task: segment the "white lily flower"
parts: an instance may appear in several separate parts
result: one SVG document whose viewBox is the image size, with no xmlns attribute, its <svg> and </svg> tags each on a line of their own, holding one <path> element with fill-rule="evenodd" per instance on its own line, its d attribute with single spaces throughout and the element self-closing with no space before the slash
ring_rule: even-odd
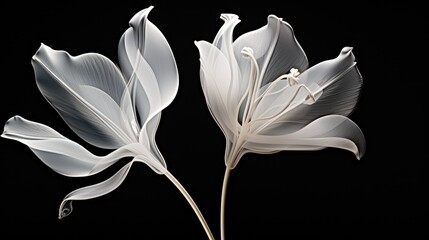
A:
<svg viewBox="0 0 429 240">
<path fill-rule="evenodd" d="M 201 70 L 201 83 L 209 110 L 226 137 L 225 163 L 227 168 L 224 183 L 221 220 L 223 223 L 223 213 L 226 185 L 230 171 L 235 167 L 244 154 L 250 152 L 266 154 L 286 150 L 318 150 L 328 147 L 345 149 L 354 153 L 358 159 L 365 153 L 365 139 L 359 127 L 347 117 L 353 110 L 358 100 L 362 83 L 362 79 L 357 67 L 351 47 L 344 47 L 337 58 L 322 62 L 310 68 L 305 54 L 295 37 L 291 26 L 280 18 L 270 15 L 266 26 L 242 35 L 233 42 L 233 29 L 240 21 L 235 14 L 224 14 L 220 17 L 225 21 L 212 43 L 204 41 L 195 42 L 200 52 Z M 224 231 L 222 222 L 222 239 L 224 239 Z"/>
<path fill-rule="evenodd" d="M 156 145 L 155 136 L 162 110 L 172 102 L 178 90 L 178 73 L 176 63 L 169 44 L 159 29 L 146 18 L 153 7 L 149 7 L 136 14 L 130 21 L 130 26 L 121 37 L 118 48 L 120 69 L 112 62 L 101 54 L 89 53 L 74 57 L 63 51 L 56 51 L 42 44 L 34 56 L 32 62 L 39 90 L 73 131 L 84 140 L 97 147 L 116 150 L 105 156 L 96 156 L 77 143 L 63 136 L 48 126 L 27 120 L 18 116 L 13 117 L 7 121 L 2 137 L 15 140 L 25 144 L 48 166 L 62 175 L 73 177 L 81 177 L 93 175 L 102 171 L 124 157 L 135 157 L 110 178 L 103 182 L 75 190 L 65 197 L 59 209 L 59 219 L 69 215 L 72 210 L 72 200 L 90 199 L 104 195 L 114 190 L 122 183 L 134 162 L 143 162 L 155 171 L 168 177 L 184 195 L 194 209 L 210 238 L 212 236 L 204 219 L 190 196 L 180 184 L 167 170 L 166 164 Z"/>
<path fill-rule="evenodd" d="M 80 137 L 92 145 L 107 149 L 117 149 L 104 157 L 96 156 L 77 143 L 63 136 L 48 126 L 16 116 L 7 121 L 2 137 L 16 140 L 27 145 L 45 164 L 62 175 L 73 177 L 81 177 L 93 175 L 105 169 L 123 157 L 135 157 L 113 176 L 104 182 L 76 190 L 66 196 L 60 207 L 59 218 L 67 216 L 72 210 L 71 201 L 94 198 L 106 194 L 119 186 L 126 176 L 133 162 L 144 162 L 159 174 L 166 174 L 166 164 L 155 143 L 155 135 L 162 109 L 168 106 L 174 98 L 178 89 L 178 73 L 174 57 L 169 45 L 162 33 L 147 18 L 152 6 L 136 14 L 130 21 L 130 28 L 125 31 L 119 43 L 120 69 L 106 57 L 95 53 L 72 56 L 64 51 L 56 51 L 43 44 L 33 57 L 32 62 L 35 73 L 37 86 L 46 99 L 57 111 L 70 128 Z"/>
</svg>

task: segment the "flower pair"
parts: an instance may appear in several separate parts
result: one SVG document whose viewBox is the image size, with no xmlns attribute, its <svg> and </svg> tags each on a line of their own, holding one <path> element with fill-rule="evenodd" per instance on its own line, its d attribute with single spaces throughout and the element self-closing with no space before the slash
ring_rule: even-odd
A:
<svg viewBox="0 0 429 240">
<path fill-rule="evenodd" d="M 75 190 L 66 196 L 60 206 L 59 217 L 67 216 L 72 210 L 71 200 L 91 199 L 109 193 L 120 185 L 134 162 L 143 162 L 156 172 L 168 177 L 186 197 L 202 223 L 209 237 L 213 237 L 201 213 L 187 192 L 168 171 L 164 160 L 156 145 L 155 136 L 162 110 L 172 102 L 178 90 L 178 69 L 171 49 L 161 31 L 147 19 L 152 6 L 136 14 L 130 21 L 130 26 L 121 37 L 118 49 L 119 67 L 102 55 L 91 53 L 74 57 L 63 51 L 56 51 L 42 44 L 32 61 L 39 90 L 74 132 L 83 139 L 94 146 L 114 150 L 106 156 L 96 156 L 77 143 L 63 136 L 50 127 L 15 116 L 7 121 L 2 137 L 19 141 L 27 145 L 44 163 L 57 172 L 66 176 L 77 177 L 89 176 L 101 172 L 123 157 L 134 158 L 110 178 L 103 182 Z M 285 22 L 274 16 L 269 16 L 267 25 L 255 31 L 247 33 L 233 41 L 233 30 L 240 20 L 234 14 L 225 14 L 221 16 L 225 22 L 212 43 L 201 41 L 196 43 L 200 53 L 201 69 L 201 84 L 210 111 L 226 137 L 225 161 L 227 169 L 225 177 L 222 205 L 224 209 L 226 185 L 230 170 L 234 168 L 246 152 L 272 153 L 284 150 L 317 150 L 329 147 L 343 148 L 353 152 L 359 159 L 365 151 L 364 137 L 358 126 L 346 117 L 354 108 L 359 97 L 362 81 L 350 47 L 343 48 L 338 57 L 309 68 L 307 57 L 295 38 L 292 28 Z M 222 209 L 222 237 L 224 238 Z"/>
</svg>

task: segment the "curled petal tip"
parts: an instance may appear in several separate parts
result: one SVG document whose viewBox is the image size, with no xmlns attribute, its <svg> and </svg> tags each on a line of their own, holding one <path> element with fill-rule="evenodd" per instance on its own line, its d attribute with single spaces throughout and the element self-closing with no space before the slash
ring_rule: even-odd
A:
<svg viewBox="0 0 429 240">
<path fill-rule="evenodd" d="M 365 147 L 363 147 L 364 149 L 363 150 L 359 150 L 355 155 L 356 155 L 356 159 L 359 160 L 361 160 L 365 153 Z"/>
<path fill-rule="evenodd" d="M 268 23 L 274 23 L 276 22 L 285 23 L 290 26 L 291 25 L 287 24 L 284 20 L 283 22 L 283 18 L 277 17 L 276 15 L 270 14 L 272 15 L 269 15 L 267 19 L 268 21 Z"/>
<path fill-rule="evenodd" d="M 155 7 L 152 5 L 143 10 L 147 11 L 147 14 L 145 15 L 149 14 L 149 12 Z"/>
<path fill-rule="evenodd" d="M 223 13 L 225 14 L 221 14 L 220 18 L 224 21 L 227 22 L 225 21 L 235 20 L 233 19 L 238 19 L 238 15 L 232 14 L 227 14 Z"/>
<path fill-rule="evenodd" d="M 278 20 L 280 21 L 283 19 L 281 18 L 280 18 L 273 14 L 270 14 L 267 19 L 270 20 L 270 19 L 274 20 Z"/>
<path fill-rule="evenodd" d="M 142 20 L 146 19 L 151 10 L 155 7 L 151 6 L 149 7 L 144 9 L 139 12 L 132 17 L 129 23 L 132 27 L 138 28 L 138 27 Z"/>
<path fill-rule="evenodd" d="M 7 126 L 11 124 L 11 122 L 20 120 L 21 118 L 20 116 L 16 115 L 12 117 L 7 120 L 4 126 L 4 129 L 2 135 L 1 133 L 1 137 L 5 138 L 8 134 L 7 128 L 9 127 Z"/>
<path fill-rule="evenodd" d="M 70 215 L 73 209 L 72 205 L 72 201 L 65 201 L 67 202 L 63 202 L 60 208 L 59 212 L 58 219 L 62 219 Z"/>
<path fill-rule="evenodd" d="M 148 7 L 140 11 L 140 12 L 144 12 L 143 11 L 148 13 L 146 15 L 155 7 L 152 5 Z"/>
<path fill-rule="evenodd" d="M 345 54 L 350 53 L 353 49 L 353 47 L 344 47 L 341 52 L 343 54 Z"/>
</svg>

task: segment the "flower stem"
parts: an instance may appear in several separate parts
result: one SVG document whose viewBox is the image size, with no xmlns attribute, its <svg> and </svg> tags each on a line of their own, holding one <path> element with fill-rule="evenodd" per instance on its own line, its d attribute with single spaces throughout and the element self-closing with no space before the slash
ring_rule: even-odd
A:
<svg viewBox="0 0 429 240">
<path fill-rule="evenodd" d="M 223 184 L 222 188 L 221 205 L 220 228 L 221 230 L 221 240 L 225 240 L 225 209 L 226 193 L 229 179 L 230 173 L 232 169 L 227 166 L 226 169 L 224 176 Z"/>
<path fill-rule="evenodd" d="M 210 229 L 201 212 L 196 204 L 193 200 L 192 198 L 186 190 L 180 183 L 170 172 L 166 170 L 165 175 L 177 188 L 183 195 L 191 206 L 199 219 L 207 235 L 210 240 L 214 240 L 215 239 Z"/>
</svg>

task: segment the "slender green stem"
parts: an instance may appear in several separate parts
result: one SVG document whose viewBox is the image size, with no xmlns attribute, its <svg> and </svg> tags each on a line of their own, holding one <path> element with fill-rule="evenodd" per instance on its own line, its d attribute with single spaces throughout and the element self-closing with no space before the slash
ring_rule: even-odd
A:
<svg viewBox="0 0 429 240">
<path fill-rule="evenodd" d="M 193 200 L 192 198 L 186 190 L 180 183 L 170 172 L 166 170 L 165 175 L 178 189 L 183 195 L 191 206 L 199 219 L 207 235 L 210 240 L 214 240 L 215 239 L 210 229 L 201 212 L 196 204 Z"/>
<path fill-rule="evenodd" d="M 221 236 L 221 240 L 225 240 L 225 205 L 227 188 L 230 174 L 232 169 L 227 166 L 226 169 L 224 176 L 222 191 L 221 202 L 221 211 L 220 222 Z"/>
</svg>

